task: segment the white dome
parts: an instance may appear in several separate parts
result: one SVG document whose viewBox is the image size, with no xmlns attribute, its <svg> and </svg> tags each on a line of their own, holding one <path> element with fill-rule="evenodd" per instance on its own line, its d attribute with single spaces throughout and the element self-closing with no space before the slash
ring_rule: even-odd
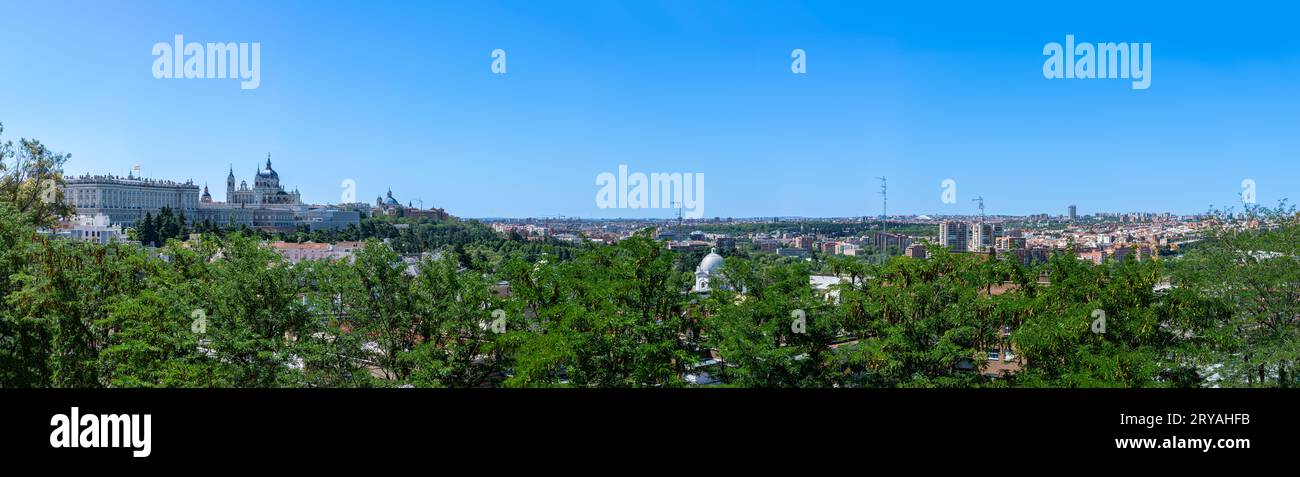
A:
<svg viewBox="0 0 1300 477">
<path fill-rule="evenodd" d="M 723 265 L 724 261 L 723 257 L 716 253 L 716 248 L 703 258 L 698 268 L 699 271 L 709 274 L 712 274 Z"/>
</svg>

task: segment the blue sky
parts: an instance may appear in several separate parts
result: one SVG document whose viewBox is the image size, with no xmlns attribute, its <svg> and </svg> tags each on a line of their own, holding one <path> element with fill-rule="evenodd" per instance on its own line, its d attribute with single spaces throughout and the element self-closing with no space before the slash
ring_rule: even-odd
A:
<svg viewBox="0 0 1300 477">
<path fill-rule="evenodd" d="M 1207 7 L 1184 2 L 983 2 L 943 2 L 896 6 L 875 2 L 659 1 L 377 2 L 4 2 L 5 26 L 0 31 L 0 116 L 7 140 L 30 136 L 72 156 L 67 172 L 124 173 L 139 163 L 146 176 L 207 182 L 221 201 L 228 165 L 245 181 L 270 152 L 284 182 L 312 202 L 338 202 L 345 178 L 356 181 L 358 199 L 368 202 L 391 187 L 400 201 L 420 199 L 460 216 L 668 217 L 677 211 L 597 209 L 595 177 L 626 163 L 631 171 L 705 173 L 706 217 L 878 215 L 878 175 L 889 177 L 890 213 L 975 214 L 974 196 L 984 196 L 990 214 L 1063 213 L 1072 202 L 1083 212 L 1140 210 L 1188 213 L 1239 203 L 1240 181 L 1254 178 L 1260 203 L 1300 198 L 1300 38 L 1293 33 L 1297 7 L 1243 2 Z M 1135 92 L 1126 80 L 1048 80 L 1042 76 L 1043 46 L 1069 35 L 1086 42 L 1151 42 L 1153 55 L 1151 88 Z M 193 42 L 261 42 L 261 87 L 241 91 L 236 80 L 161 80 L 151 77 L 152 46 L 178 34 Z M 490 52 L 506 49 L 508 74 L 492 75 Z M 807 51 L 807 74 L 790 73 L 790 51 Z M 941 203 L 942 180 L 957 181 L 958 202 Z"/>
</svg>

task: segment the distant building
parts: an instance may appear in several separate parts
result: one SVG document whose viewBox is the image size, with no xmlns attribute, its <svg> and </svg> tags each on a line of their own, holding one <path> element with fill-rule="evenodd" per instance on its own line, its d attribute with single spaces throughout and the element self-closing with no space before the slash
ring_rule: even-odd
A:
<svg viewBox="0 0 1300 477">
<path fill-rule="evenodd" d="M 974 224 L 970 228 L 971 232 L 969 245 L 967 250 L 973 252 L 987 252 L 995 249 L 996 239 L 1003 235 L 1003 225 L 1000 223 L 981 223 Z"/>
<path fill-rule="evenodd" d="M 711 249 L 711 243 L 704 241 L 692 241 L 681 241 L 669 242 L 667 246 L 669 250 L 691 253 L 692 252 L 700 252 Z M 712 250 L 716 251 L 716 247 Z"/>
<path fill-rule="evenodd" d="M 795 238 L 794 243 L 794 247 L 808 251 L 813 250 L 815 240 L 814 237 L 806 235 L 802 235 Z"/>
<path fill-rule="evenodd" d="M 1040 246 L 1036 246 L 1028 249 L 1027 265 L 1031 265 L 1039 263 L 1046 263 L 1051 257 L 1053 252 L 1051 248 Z"/>
<path fill-rule="evenodd" d="M 1068 205 L 1068 218 L 1072 221 L 1076 220 L 1077 216 L 1077 205 Z"/>
<path fill-rule="evenodd" d="M 1108 250 L 1103 248 L 1093 249 L 1076 252 L 1078 259 L 1085 260 L 1098 264 L 1102 264 L 1109 260 L 1120 262 L 1130 259 L 1136 259 L 1139 261 L 1149 260 L 1155 258 L 1156 254 L 1154 249 L 1147 245 L 1127 245 L 1113 248 Z"/>
<path fill-rule="evenodd" d="M 820 251 L 824 254 L 828 255 L 832 255 L 836 254 L 837 248 L 839 246 L 839 242 L 829 241 L 820 244 Z"/>
<path fill-rule="evenodd" d="M 1088 250 L 1082 250 L 1076 251 L 1077 259 L 1089 261 L 1095 264 L 1103 264 L 1108 254 L 1102 250 L 1098 249 L 1092 249 Z"/>
<path fill-rule="evenodd" d="M 820 296 L 826 301 L 837 304 L 840 302 L 840 291 L 836 285 L 844 283 L 848 283 L 849 279 L 831 275 L 818 275 L 814 274 L 809 276 L 809 284 L 813 289 L 815 294 Z"/>
<path fill-rule="evenodd" d="M 121 242 L 128 240 L 120 225 L 112 225 L 108 216 L 101 214 L 93 215 L 77 215 L 73 222 L 68 225 L 60 234 L 72 239 L 103 244 L 115 241 Z"/>
<path fill-rule="evenodd" d="M 792 257 L 805 258 L 809 256 L 809 251 L 801 248 L 778 248 L 776 251 L 777 255 L 781 256 Z"/>
<path fill-rule="evenodd" d="M 940 224 L 939 244 L 944 247 L 954 251 L 964 251 L 967 249 L 970 237 L 970 228 L 968 224 L 962 222 L 952 221 L 945 221 Z"/>
<path fill-rule="evenodd" d="M 581 236 L 571 233 L 557 233 L 552 236 L 555 240 L 573 243 L 579 243 L 583 241 L 583 239 Z"/>
<path fill-rule="evenodd" d="M 296 223 L 296 216 L 295 211 L 291 209 L 271 208 L 254 208 L 252 212 L 253 227 L 260 230 L 264 230 L 284 232 L 291 232 L 295 227 Z"/>
<path fill-rule="evenodd" d="M 1111 258 L 1121 263 L 1130 258 L 1135 258 L 1139 261 L 1143 261 L 1150 260 L 1154 255 L 1151 247 L 1144 245 L 1128 246 L 1116 247 L 1113 251 Z"/>
<path fill-rule="evenodd" d="M 313 207 L 300 212 L 296 218 L 297 223 L 305 224 L 312 230 L 332 230 L 345 228 L 349 225 L 360 224 L 360 212 L 353 210 L 340 210 L 324 207 Z"/>
<path fill-rule="evenodd" d="M 372 215 L 377 216 L 383 215 L 392 216 L 398 216 L 416 218 L 425 217 L 440 220 L 445 220 L 450 217 L 442 208 L 421 209 L 413 207 L 409 204 L 406 206 L 401 205 L 394 197 L 391 189 L 389 189 L 385 197 L 378 197 L 372 210 Z"/>
<path fill-rule="evenodd" d="M 1004 257 L 1007 259 L 1013 259 L 1019 261 L 1021 265 L 1027 267 L 1048 261 L 1051 255 L 1051 249 L 1044 247 L 1022 248 L 1012 249 L 999 249 L 998 252 L 999 257 Z"/>
<path fill-rule="evenodd" d="M 1027 240 L 1023 237 L 997 237 L 995 241 L 996 243 L 996 249 L 1001 250 L 1013 250 L 1026 248 Z"/>
<path fill-rule="evenodd" d="M 372 208 L 370 204 L 363 202 L 352 202 L 350 203 L 345 203 L 335 204 L 334 207 L 339 210 L 351 211 L 355 211 L 361 214 L 367 214 L 371 212 Z"/>
<path fill-rule="evenodd" d="M 364 242 L 340 242 L 335 244 L 321 243 L 306 243 L 274 242 L 269 245 L 286 260 L 291 263 L 297 263 L 304 260 L 334 260 L 351 259 L 356 251 L 364 246 Z"/>
<path fill-rule="evenodd" d="M 159 210 L 166 207 L 176 212 L 183 212 L 191 219 L 196 218 L 199 205 L 200 188 L 191 181 L 183 183 L 161 180 L 139 178 L 130 173 L 126 178 L 109 175 L 87 175 L 66 179 L 64 187 L 64 199 L 77 210 L 79 214 L 107 216 L 110 223 L 131 227 L 148 213 L 156 215 Z"/>
<path fill-rule="evenodd" d="M 913 244 L 907 248 L 905 254 L 906 256 L 914 258 L 921 259 L 927 258 L 927 251 L 925 247 L 921 244 Z"/>
<path fill-rule="evenodd" d="M 661 241 L 667 240 L 668 241 L 676 241 L 683 240 L 686 236 L 678 232 L 661 227 L 655 228 L 655 239 Z"/>
<path fill-rule="evenodd" d="M 873 244 L 879 252 L 886 253 L 892 249 L 896 249 L 901 253 L 909 247 L 913 242 L 912 238 L 906 235 L 893 233 L 879 232 L 874 235 Z"/>
<path fill-rule="evenodd" d="M 447 220 L 450 215 L 440 208 L 422 209 L 408 207 L 402 211 L 402 216 L 413 218 L 430 218 L 438 220 Z"/>
<path fill-rule="evenodd" d="M 774 239 L 754 239 L 752 242 L 754 251 L 758 252 L 775 253 L 781 248 L 778 241 Z"/>
</svg>

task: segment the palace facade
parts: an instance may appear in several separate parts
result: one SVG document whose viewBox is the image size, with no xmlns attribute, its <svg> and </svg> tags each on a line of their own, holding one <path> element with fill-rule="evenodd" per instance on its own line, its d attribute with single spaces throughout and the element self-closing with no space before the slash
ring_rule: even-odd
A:
<svg viewBox="0 0 1300 477">
<path fill-rule="evenodd" d="M 206 185 L 201 189 L 191 181 L 179 182 L 141 178 L 129 173 L 126 177 L 107 175 L 85 175 L 66 179 L 64 187 L 65 199 L 76 208 L 78 215 L 104 214 L 112 224 L 132 227 L 147 214 L 156 214 L 165 207 L 185 216 L 189 224 L 208 220 L 219 226 L 245 226 L 259 230 L 289 232 L 300 224 L 314 229 L 342 228 L 350 224 L 359 224 L 361 213 L 324 206 L 310 206 L 302 203 L 298 190 L 290 192 L 281 187 L 279 175 L 273 168 L 268 154 L 266 167 L 257 169 L 252 189 L 244 182 L 236 189 L 233 167 L 227 178 L 227 202 L 214 202 Z"/>
</svg>

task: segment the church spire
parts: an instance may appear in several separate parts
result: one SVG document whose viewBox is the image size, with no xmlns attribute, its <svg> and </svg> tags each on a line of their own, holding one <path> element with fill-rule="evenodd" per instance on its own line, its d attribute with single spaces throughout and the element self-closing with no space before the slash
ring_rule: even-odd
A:
<svg viewBox="0 0 1300 477">
<path fill-rule="evenodd" d="M 271 155 L 268 151 L 266 167 L 267 170 L 272 170 L 271 159 Z"/>
</svg>

